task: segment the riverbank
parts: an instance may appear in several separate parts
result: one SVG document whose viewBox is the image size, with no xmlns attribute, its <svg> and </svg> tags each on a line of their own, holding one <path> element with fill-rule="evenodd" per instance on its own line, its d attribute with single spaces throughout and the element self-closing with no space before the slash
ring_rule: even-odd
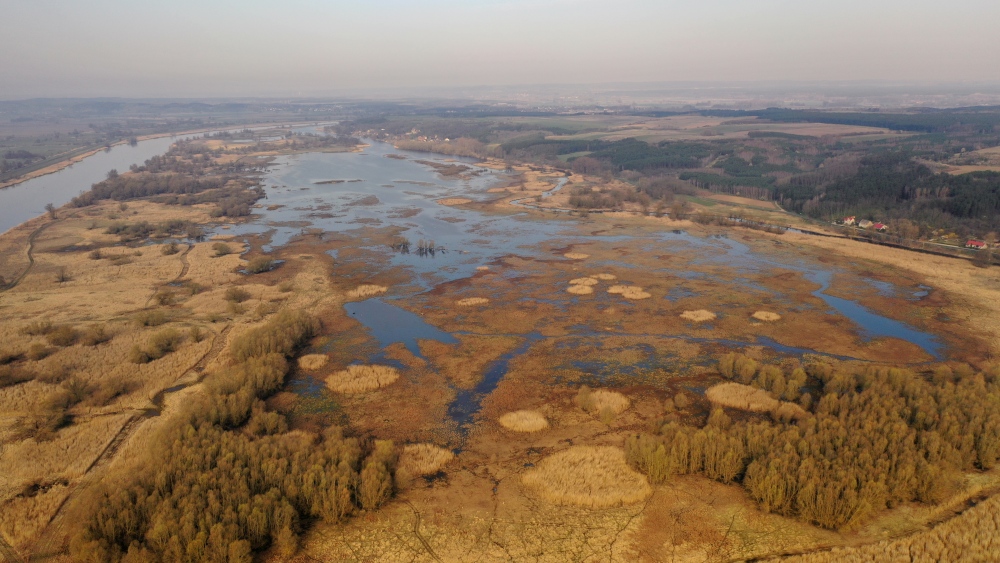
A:
<svg viewBox="0 0 1000 563">
<path fill-rule="evenodd" d="M 0 189 L 12 187 L 27 181 L 61 171 L 66 168 L 100 152 L 111 148 L 128 144 L 127 140 L 121 140 L 110 145 L 94 148 L 83 153 L 70 156 L 60 161 L 10 180 L 0 182 Z M 216 131 L 221 129 L 217 126 L 200 128 L 182 131 L 144 135 L 137 137 L 138 142 L 168 137 L 191 135 Z M 229 130 L 264 127 L 275 127 L 302 126 L 320 123 L 313 121 L 306 122 L 270 123 L 254 123 L 242 125 L 226 126 L 222 130 Z"/>
</svg>

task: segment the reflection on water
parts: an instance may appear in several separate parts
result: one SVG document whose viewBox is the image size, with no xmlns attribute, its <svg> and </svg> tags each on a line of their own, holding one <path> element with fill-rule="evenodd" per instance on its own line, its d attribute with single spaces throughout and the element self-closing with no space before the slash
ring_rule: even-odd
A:
<svg viewBox="0 0 1000 563">
<path fill-rule="evenodd" d="M 409 351 L 418 357 L 423 358 L 417 340 L 434 340 L 449 344 L 459 343 L 457 339 L 452 335 L 426 323 L 420 316 L 385 302 L 377 297 L 363 301 L 346 303 L 344 307 L 350 317 L 367 327 L 383 349 L 395 343 L 403 343 Z"/>
</svg>

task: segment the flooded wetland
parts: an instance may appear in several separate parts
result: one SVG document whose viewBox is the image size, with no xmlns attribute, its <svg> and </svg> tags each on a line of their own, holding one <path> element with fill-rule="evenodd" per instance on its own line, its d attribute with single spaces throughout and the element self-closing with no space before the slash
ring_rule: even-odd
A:
<svg viewBox="0 0 1000 563">
<path fill-rule="evenodd" d="M 399 150 L 375 141 L 358 153 L 292 155 L 278 158 L 264 179 L 266 193 L 252 221 L 219 232 L 249 239 L 252 245 L 279 258 L 321 260 L 338 290 L 355 297 L 322 313 L 325 335 L 307 352 L 330 356 L 323 369 L 294 372 L 286 389 L 270 402 L 304 428 L 323 421 L 339 421 L 361 434 L 404 443 L 434 443 L 458 454 L 451 468 L 410 486 L 407 497 L 424 516 L 420 526 L 436 531 L 439 548 L 452 554 L 467 539 L 477 552 L 497 554 L 497 538 L 504 537 L 510 553 L 531 554 L 549 540 L 566 547 L 579 540 L 571 530 L 583 519 L 594 524 L 589 532 L 608 541 L 591 553 L 600 555 L 646 506 L 617 501 L 600 511 L 538 501 L 518 476 L 569 444 L 616 445 L 625 436 L 664 418 L 664 403 L 687 402 L 669 417 L 698 424 L 711 410 L 704 390 L 724 380 L 715 367 L 721 356 L 734 351 L 790 370 L 818 360 L 858 366 L 888 364 L 923 369 L 936 362 L 973 360 L 988 347 L 959 327 L 949 314 L 950 298 L 917 274 L 827 252 L 782 235 L 631 215 L 579 215 L 516 204 L 550 195 L 567 181 L 563 174 L 521 167 L 504 172 L 500 165 Z M 371 555 L 413 555 L 421 550 L 380 541 L 387 529 L 412 520 L 411 507 L 389 507 L 373 517 L 352 522 L 334 539 L 320 530 L 306 541 L 306 550 L 327 554 L 361 549 Z M 693 505 L 676 497 L 677 483 L 655 496 L 649 509 L 666 514 L 683 506 L 713 521 L 701 503 L 714 497 L 733 518 L 764 518 L 754 525 L 774 533 L 791 520 L 747 512 L 741 493 L 687 476 L 686 482 L 703 496 Z M 370 393 L 338 393 L 322 383 L 336 371 L 369 364 L 397 369 L 400 377 Z M 622 413 L 605 418 L 579 411 L 580 386 L 612 390 L 627 402 Z M 542 420 L 545 430 L 520 434 L 499 423 L 506 414 L 524 411 Z M 826 532 L 802 528 L 786 547 L 830 540 Z M 542 517 L 553 531 L 528 540 L 523 530 Z M 743 541 L 736 551 L 756 554 L 760 548 Z M 385 288 L 370 297 L 356 287 Z M 678 529 L 693 530 L 705 523 L 689 522 Z"/>
<path fill-rule="evenodd" d="M 580 214 L 563 208 L 565 188 L 601 181 L 553 169 L 406 151 L 379 141 L 359 146 L 317 150 L 262 150 L 246 158 L 259 165 L 248 174 L 263 190 L 246 215 L 219 222 L 210 205 L 138 200 L 63 207 L 56 216 L 35 218 L 4 235 L 5 275 L 15 280 L 0 302 L 15 319 L 3 328 L 8 339 L 26 349 L 38 345 L 34 319 L 49 310 L 54 323 L 107 323 L 109 339 L 13 359 L 46 371 L 45 380 L 5 387 L 0 396 L 12 412 L 44 406 L 45 389 L 71 370 L 75 379 L 105 384 L 104 364 L 117 365 L 113 376 L 142 382 L 108 393 L 108 401 L 76 407 L 73 425 L 53 438 L 66 459 L 99 459 L 98 469 L 129 473 L 132 451 L 205 393 L 224 393 L 232 371 L 268 365 L 239 346 L 283 322 L 312 335 L 285 349 L 287 377 L 246 407 L 250 421 L 229 433 L 329 440 L 336 426 L 371 452 L 390 439 L 395 446 L 391 499 L 378 509 L 302 527 L 301 549 L 318 558 L 445 560 L 726 558 L 755 557 L 878 538 L 884 529 L 918 530 L 930 517 L 928 511 L 885 510 L 852 536 L 766 509 L 733 479 L 684 467 L 659 480 L 636 454 L 639 437 L 683 427 L 697 433 L 719 428 L 797 428 L 840 375 L 892 367 L 937 374 L 941 365 L 982 364 L 992 352 L 988 333 L 974 333 L 968 303 L 931 273 L 831 250 L 823 237 L 709 225 L 634 212 Z M 60 518 L 74 517 L 76 489 L 60 485 L 16 505 L 26 512 L 43 503 Z M 241 151 L 240 142 L 211 139 L 183 143 L 181 149 L 193 153 L 213 147 Z M 62 527 L 24 531 L 42 546 L 60 545 Z M 957 490 L 957 499 L 995 483 L 994 473 L 982 473 Z M 140 218 L 149 222 L 146 237 L 129 241 L 119 234 Z M 16 500 L 22 483 L 48 482 L 28 471 L 3 491 Z M 50 461 L 58 474 L 83 475 L 70 461 Z M 18 438 L 17 415 L 3 428 L 24 449 L 34 442 Z M 21 468 L 11 448 L 0 454 L 0 468 Z M 416 530 L 400 543 L 395 529 Z"/>
</svg>

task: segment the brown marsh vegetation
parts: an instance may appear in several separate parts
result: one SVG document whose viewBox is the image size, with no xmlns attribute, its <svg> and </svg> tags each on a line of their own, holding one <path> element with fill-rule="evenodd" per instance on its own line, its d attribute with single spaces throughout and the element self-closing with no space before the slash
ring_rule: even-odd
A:
<svg viewBox="0 0 1000 563">
<path fill-rule="evenodd" d="M 434 326 L 456 334 L 457 344 L 420 340 L 419 355 L 399 344 L 380 350 L 369 335 L 340 306 L 406 285 L 409 275 L 329 260 L 326 250 L 369 244 L 301 237 L 265 258 L 284 261 L 280 269 L 247 267 L 260 242 L 230 238 L 180 245 L 177 252 L 127 246 L 121 235 L 151 237 L 172 221 L 238 220 L 244 198 L 208 182 L 183 185 L 204 197 L 172 193 L 169 182 L 150 183 L 154 201 L 128 201 L 150 224 L 108 218 L 122 212 L 114 198 L 147 191 L 134 181 L 117 184 L 64 213 L 36 240 L 35 265 L 0 301 L 5 310 L 0 375 L 0 534 L 20 551 L 104 561 L 411 559 L 484 559 L 732 560 L 884 540 L 883 530 L 909 535 L 1000 483 L 994 468 L 999 457 L 998 373 L 982 353 L 992 346 L 967 325 L 944 316 L 980 299 L 995 307 L 997 292 L 985 283 L 967 302 L 952 289 L 923 302 L 891 302 L 910 323 L 950 336 L 953 360 L 933 363 L 916 345 L 888 340 L 860 341 L 850 323 L 827 318 L 810 282 L 794 271 L 760 270 L 735 290 L 724 267 L 698 262 L 699 252 L 671 248 L 670 261 L 702 276 L 682 277 L 659 271 L 663 258 L 619 242 L 582 245 L 588 253 L 566 251 L 565 241 L 545 242 L 555 261 L 505 257 L 460 283 L 446 283 L 401 304 Z M 961 550 L 990 553 L 997 506 L 994 497 L 932 529 L 872 546 L 804 555 L 805 560 L 863 559 L 879 549 L 947 558 Z M 477 388 L 491 367 L 524 344 L 467 428 L 457 428 L 447 411 L 459 393 Z M 586 218 L 587 230 L 689 228 L 700 236 L 725 230 L 651 217 Z M 757 250 L 817 258 L 815 247 L 790 235 L 755 233 L 739 239 Z M 822 355 L 787 356 L 751 344 L 739 355 L 711 340 L 753 341 L 760 336 L 807 349 L 822 340 Z M 894 283 L 923 282 L 953 289 L 974 275 L 953 267 L 951 287 L 929 273 L 885 272 Z M 290 382 L 319 382 L 318 398 L 295 393 Z M 782 292 L 798 309 L 763 296 L 753 285 Z M 781 322 L 759 322 L 755 312 L 781 310 Z M 158 164 L 179 175 L 194 158 Z M 857 292 L 851 281 L 835 278 L 831 292 Z M 879 312 L 878 295 L 861 291 L 858 300 Z M 576 300 L 560 290 L 569 285 L 593 296 Z M 682 318 L 697 311 L 716 311 L 711 319 Z M 837 253 L 822 257 L 855 272 Z M 10 244 L 27 233 L 15 229 L 0 244 Z M 382 353 L 389 365 L 360 365 Z M 371 228 L 366 237 L 394 236 Z M 600 262 L 600 275 L 581 271 Z M 27 266 L 11 259 L 3 268 Z"/>
</svg>

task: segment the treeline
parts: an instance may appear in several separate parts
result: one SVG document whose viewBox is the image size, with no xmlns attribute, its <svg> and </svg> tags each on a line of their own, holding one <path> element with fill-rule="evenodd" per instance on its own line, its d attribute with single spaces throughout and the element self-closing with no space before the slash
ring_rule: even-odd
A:
<svg viewBox="0 0 1000 563">
<path fill-rule="evenodd" d="M 238 363 L 207 380 L 207 393 L 186 406 L 178 421 L 150 444 L 147 463 L 100 491 L 90 503 L 92 507 L 71 543 L 71 554 L 80 561 L 177 562 L 218 561 L 250 563 L 254 552 L 274 546 L 283 558 L 296 552 L 299 535 L 308 519 L 320 518 L 338 522 L 361 508 L 374 510 L 392 494 L 395 457 L 392 442 L 364 442 L 344 436 L 337 427 L 320 434 L 289 430 L 283 415 L 266 410 L 262 400 L 280 388 L 289 369 L 287 360 L 319 330 L 317 321 L 304 312 L 282 312 L 268 323 L 233 340 L 231 350 Z"/>
<path fill-rule="evenodd" d="M 951 110 L 934 110 L 910 113 L 856 112 L 831 112 L 774 108 L 759 110 L 709 110 L 701 112 L 702 115 L 725 117 L 754 117 L 781 122 L 806 122 L 877 127 L 898 130 L 930 133 L 951 131 L 957 129 L 968 129 L 985 132 L 997 132 L 1000 121 L 1000 107 L 987 107 L 985 108 L 959 108 Z"/>
<path fill-rule="evenodd" d="M 124 201 L 164 194 L 193 194 L 223 187 L 230 179 L 223 177 L 216 177 L 200 179 L 173 173 L 138 173 L 125 175 L 116 175 L 93 185 L 91 190 L 73 198 L 71 202 L 74 207 L 85 207 L 102 200 Z"/>
<path fill-rule="evenodd" d="M 626 443 L 630 462 L 659 483 L 673 474 L 697 473 L 719 481 L 739 483 L 762 509 L 834 529 L 855 526 L 879 510 L 906 502 L 938 503 L 954 491 L 963 472 L 992 469 L 1000 456 L 1000 368 L 976 374 L 970 368 L 953 371 L 944 365 L 927 374 L 917 374 L 905 369 L 874 367 L 852 370 L 839 369 L 818 362 L 788 376 L 771 366 L 761 367 L 746 357 L 732 357 L 720 364 L 723 375 L 770 391 L 775 397 L 798 398 L 807 416 L 777 416 L 772 420 L 741 416 L 734 420 L 721 407 L 713 410 L 705 427 L 698 428 L 668 421 L 651 434 L 634 436 Z"/>
<path fill-rule="evenodd" d="M 943 173 L 935 174 L 929 168 L 912 160 L 912 154 L 901 151 L 872 154 L 861 159 L 860 166 L 853 175 L 824 182 L 822 177 L 814 174 L 790 179 L 790 183 L 778 187 L 774 195 L 786 208 L 818 218 L 847 215 L 884 220 L 888 217 L 946 221 L 942 213 L 949 215 L 974 229 L 986 231 L 1000 227 L 1000 172 L 979 172 L 957 175 Z"/>
</svg>

